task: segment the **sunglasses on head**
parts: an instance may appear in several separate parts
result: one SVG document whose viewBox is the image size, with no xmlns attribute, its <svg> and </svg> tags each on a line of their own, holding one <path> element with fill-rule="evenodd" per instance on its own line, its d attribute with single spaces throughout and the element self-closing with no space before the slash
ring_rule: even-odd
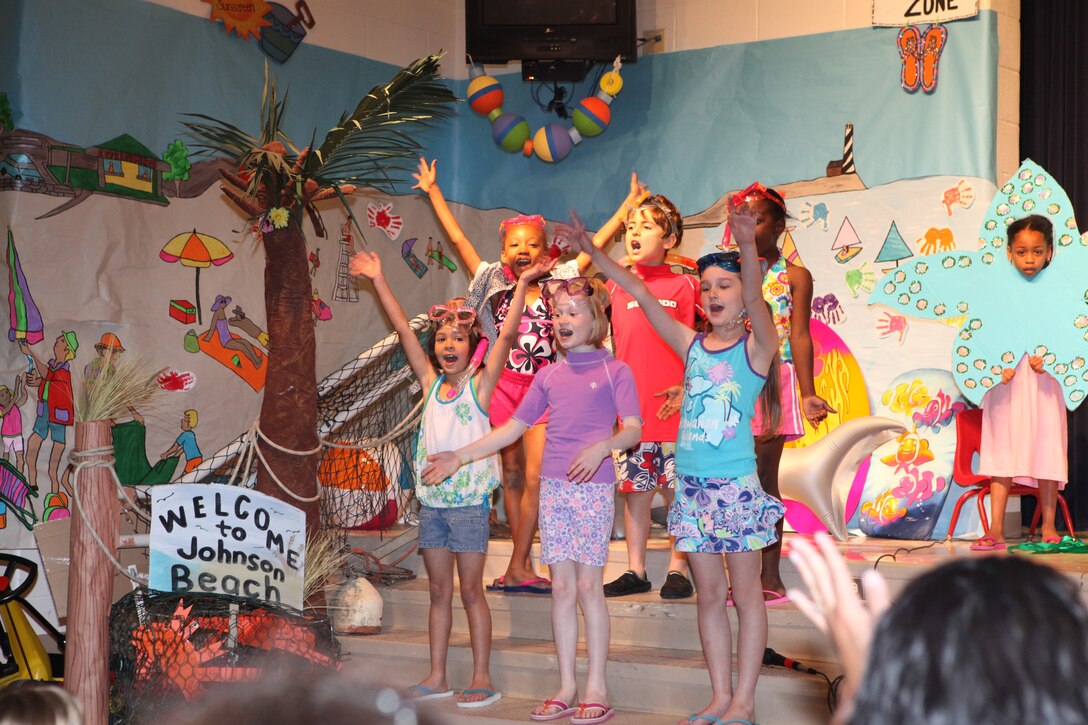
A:
<svg viewBox="0 0 1088 725">
<path fill-rule="evenodd" d="M 516 226 L 530 226 L 546 234 L 546 223 L 542 215 L 520 215 L 515 217 L 503 220 L 500 224 L 500 237 L 504 240 L 509 229 Z"/>
<path fill-rule="evenodd" d="M 475 310 L 470 307 L 455 306 L 451 306 L 444 304 L 435 304 L 430 309 L 428 314 L 430 319 L 439 325 L 448 319 L 455 324 L 465 326 L 470 326 L 475 320 L 476 315 Z"/>
<path fill-rule="evenodd" d="M 549 301 L 553 300 L 557 295 L 564 293 L 571 297 L 577 296 L 592 297 L 593 293 L 592 278 L 586 277 L 576 277 L 569 279 L 550 279 L 541 284 L 541 294 Z"/>
<path fill-rule="evenodd" d="M 668 209 L 654 197 L 649 197 L 628 213 L 628 220 L 633 214 L 644 210 L 649 211 L 653 209 L 659 210 L 665 217 L 667 225 L 664 229 L 666 236 L 676 235 L 678 231 L 674 220 Z"/>
<path fill-rule="evenodd" d="M 763 199 L 768 200 L 780 208 L 785 212 L 785 203 L 775 192 L 759 182 L 753 182 L 750 186 L 734 195 L 730 198 L 730 207 L 734 208 L 746 202 L 754 200 Z"/>
<path fill-rule="evenodd" d="M 701 276 L 706 269 L 713 266 L 721 268 L 727 271 L 739 274 L 741 270 L 739 252 L 733 251 L 720 251 L 707 254 L 699 258 L 696 263 L 698 272 Z"/>
</svg>

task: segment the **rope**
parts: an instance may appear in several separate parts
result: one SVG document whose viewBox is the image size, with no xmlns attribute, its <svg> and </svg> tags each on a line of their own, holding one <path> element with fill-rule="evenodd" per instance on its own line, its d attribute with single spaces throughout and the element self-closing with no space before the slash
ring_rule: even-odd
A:
<svg viewBox="0 0 1088 725">
<path fill-rule="evenodd" d="M 299 502 L 311 503 L 321 499 L 320 486 L 314 497 L 303 497 L 288 489 L 275 474 L 257 443 L 258 438 L 274 449 L 286 454 L 305 457 L 321 453 L 326 447 L 340 449 L 363 450 L 380 446 L 396 439 L 418 422 L 424 401 L 422 398 L 401 422 L 386 434 L 378 438 L 366 438 L 351 444 L 331 441 L 319 436 L 319 444 L 315 448 L 307 450 L 295 450 L 279 445 L 267 437 L 260 428 L 259 419 L 255 420 L 243 438 L 243 450 L 237 457 L 228 481 L 230 486 L 241 480 L 241 471 L 248 471 L 253 463 L 254 456 L 262 463 L 265 469 L 281 490 Z"/>
<path fill-rule="evenodd" d="M 233 485 L 245 461 L 244 470 L 248 471 L 255 456 L 263 465 L 268 474 L 281 490 L 293 499 L 302 503 L 312 503 L 318 501 L 321 497 L 320 486 L 317 486 L 317 493 L 312 497 L 300 496 L 285 486 L 276 474 L 266 459 L 257 442 L 258 437 L 272 448 L 288 455 L 305 456 L 310 456 L 321 452 L 324 447 L 320 444 L 312 450 L 299 451 L 287 448 L 276 443 L 267 437 L 260 429 L 259 420 L 255 420 L 246 434 L 243 451 L 237 458 L 236 464 L 228 481 Z"/>
<path fill-rule="evenodd" d="M 99 448 L 71 452 L 68 457 L 77 463 L 72 476 L 72 491 L 77 510 L 86 525 L 87 530 L 103 553 L 118 571 L 133 582 L 139 585 L 146 585 L 147 581 L 130 575 L 102 540 L 91 524 L 83 508 L 79 494 L 79 473 L 86 468 L 106 468 L 109 472 L 122 497 L 135 507 L 135 505 L 124 491 L 114 468 L 113 445 Z M 94 456 L 106 456 L 107 458 L 99 460 L 82 460 Z"/>
<path fill-rule="evenodd" d="M 410 428 L 417 424 L 421 416 L 421 409 L 425 400 L 425 395 L 416 404 L 406 417 L 391 430 L 383 436 L 376 438 L 365 438 L 353 443 L 344 443 L 329 440 L 323 437 L 318 437 L 324 446 L 332 448 L 360 450 L 377 447 L 393 441 Z"/>
</svg>

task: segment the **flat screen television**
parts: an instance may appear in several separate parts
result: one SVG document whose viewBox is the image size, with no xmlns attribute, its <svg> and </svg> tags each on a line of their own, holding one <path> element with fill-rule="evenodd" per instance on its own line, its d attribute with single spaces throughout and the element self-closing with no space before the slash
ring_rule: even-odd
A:
<svg viewBox="0 0 1088 725">
<path fill-rule="evenodd" d="M 612 61 L 618 54 L 626 62 L 634 62 L 636 58 L 636 0 L 466 0 L 466 52 L 475 63 L 506 63 L 512 61 L 539 60 Z"/>
</svg>

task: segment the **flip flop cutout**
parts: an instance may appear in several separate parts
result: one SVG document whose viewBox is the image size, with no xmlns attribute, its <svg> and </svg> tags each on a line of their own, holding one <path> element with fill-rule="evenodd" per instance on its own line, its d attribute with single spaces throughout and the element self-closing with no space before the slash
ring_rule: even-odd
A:
<svg viewBox="0 0 1088 725">
<path fill-rule="evenodd" d="M 530 713 L 529 718 L 534 721 L 550 721 L 565 718 L 578 711 L 577 707 L 571 706 L 562 700 L 548 699 L 544 701 L 545 710 L 555 708 L 555 712 L 547 712 L 539 714 L 535 713 Z"/>
<path fill-rule="evenodd" d="M 502 590 L 507 593 L 520 593 L 547 594 L 551 594 L 551 584 L 550 580 L 540 577 L 527 580 L 518 585 L 503 585 Z"/>
<path fill-rule="evenodd" d="M 483 708 L 494 704 L 502 699 L 502 694 L 485 688 L 475 688 L 462 691 L 462 695 L 481 694 L 487 695 L 484 699 L 472 701 L 464 701 L 458 700 L 456 703 L 458 708 Z"/>
<path fill-rule="evenodd" d="M 615 716 L 615 709 L 609 706 L 601 703 L 580 703 L 578 706 L 578 715 L 571 716 L 570 721 L 573 725 L 592 725 L 605 722 L 611 719 Z M 591 717 L 583 716 L 584 712 L 598 710 L 603 711 L 600 715 Z"/>
<path fill-rule="evenodd" d="M 501 575 L 485 587 L 487 591 L 504 591 L 505 585 L 505 579 L 504 575 Z"/>
<path fill-rule="evenodd" d="M 766 606 L 772 606 L 787 603 L 791 601 L 790 597 L 785 594 L 780 594 L 773 590 L 763 589 L 762 593 L 764 597 L 764 602 Z"/>
<path fill-rule="evenodd" d="M 452 689 L 444 691 L 437 690 L 418 684 L 408 688 L 408 698 L 414 701 L 418 702 L 439 699 L 453 696 L 454 693 Z"/>
<path fill-rule="evenodd" d="M 933 93 L 936 89 L 938 78 L 938 63 L 947 40 L 947 29 L 942 25 L 937 24 L 929 27 L 924 34 L 921 55 L 922 70 L 921 75 L 921 88 L 926 93 Z"/>
<path fill-rule="evenodd" d="M 901 84 L 904 90 L 911 93 L 917 91 L 921 83 L 920 65 L 921 61 L 921 34 L 917 26 L 909 25 L 901 30 L 896 41 L 902 61 Z"/>
<path fill-rule="evenodd" d="M 1048 539 L 1041 542 L 1025 542 L 1009 547 L 1009 552 L 1020 552 L 1032 554 L 1055 554 L 1059 553 L 1070 554 L 1088 554 L 1088 545 L 1069 535 L 1065 535 L 1059 540 Z"/>
<path fill-rule="evenodd" d="M 987 535 L 982 537 L 970 546 L 970 550 L 975 551 L 983 551 L 1002 550 L 1007 548 L 1007 544 L 1004 542 L 997 542 L 993 536 Z"/>
</svg>

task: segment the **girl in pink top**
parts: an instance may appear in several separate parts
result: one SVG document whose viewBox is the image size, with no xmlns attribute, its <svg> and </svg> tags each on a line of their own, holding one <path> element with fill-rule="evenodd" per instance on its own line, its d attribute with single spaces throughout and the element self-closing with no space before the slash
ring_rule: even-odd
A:
<svg viewBox="0 0 1088 725">
<path fill-rule="evenodd" d="M 612 451 L 625 450 L 639 441 L 642 426 L 634 380 L 630 368 L 601 347 L 609 329 L 605 311 L 610 298 L 601 281 L 580 277 L 569 280 L 551 280 L 542 285 L 542 293 L 549 299 L 557 341 L 565 353 L 564 359 L 537 373 L 524 400 L 510 420 L 476 442 L 455 451 L 428 456 L 432 465 L 423 472 L 423 483 L 445 479 L 464 464 L 495 452 L 515 440 L 546 411 L 549 415 L 541 476 L 540 511 L 542 562 L 552 567 L 552 623 L 561 680 L 559 690 L 532 711 L 532 720 L 554 720 L 570 715 L 575 725 L 605 722 L 616 713 L 608 703 L 605 674 L 610 633 L 609 618 L 603 590 L 603 578 L 614 511 L 615 472 Z M 576 657 L 578 634 L 577 610 L 580 606 L 584 616 L 589 666 L 585 697 L 577 706 Z M 623 423 L 616 433 L 617 418 Z"/>
</svg>

